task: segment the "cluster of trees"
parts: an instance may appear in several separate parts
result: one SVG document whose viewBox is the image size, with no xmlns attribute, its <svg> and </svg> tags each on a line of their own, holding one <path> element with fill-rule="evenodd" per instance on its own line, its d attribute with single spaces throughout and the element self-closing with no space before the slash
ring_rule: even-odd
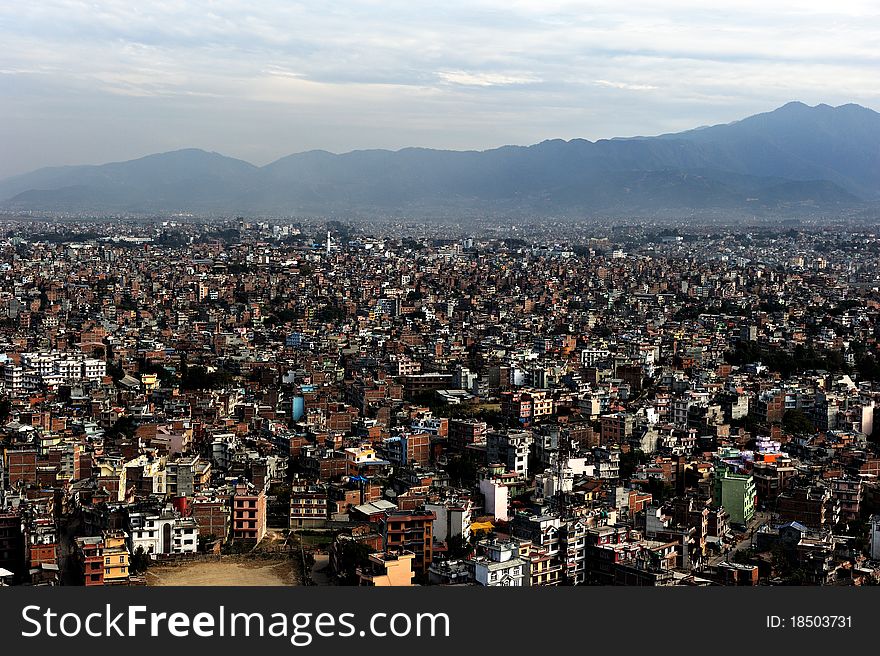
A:
<svg viewBox="0 0 880 656">
<path fill-rule="evenodd" d="M 757 342 L 740 341 L 732 351 L 728 351 L 725 355 L 725 361 L 730 364 L 741 366 L 750 363 L 761 362 L 771 370 L 787 377 L 796 372 L 810 370 L 824 370 L 834 373 L 848 371 L 842 352 L 834 350 L 826 350 L 820 351 L 811 346 L 799 344 L 791 351 L 783 349 L 770 349 L 762 348 Z"/>
<path fill-rule="evenodd" d="M 208 371 L 204 366 L 190 366 L 188 367 L 182 367 L 180 385 L 182 389 L 189 390 L 196 390 L 215 389 L 224 387 L 230 384 L 232 380 L 232 373 L 219 368 L 215 371 Z"/>
</svg>

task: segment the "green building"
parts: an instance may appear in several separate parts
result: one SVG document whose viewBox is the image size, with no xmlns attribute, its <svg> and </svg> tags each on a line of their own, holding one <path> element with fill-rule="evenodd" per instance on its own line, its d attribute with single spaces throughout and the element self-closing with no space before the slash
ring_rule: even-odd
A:
<svg viewBox="0 0 880 656">
<path fill-rule="evenodd" d="M 729 522 L 739 524 L 746 524 L 754 517 L 756 502 L 756 488 L 752 475 L 734 473 L 727 470 L 716 470 L 715 475 L 713 498 L 715 505 L 722 506 L 729 514 Z"/>
</svg>

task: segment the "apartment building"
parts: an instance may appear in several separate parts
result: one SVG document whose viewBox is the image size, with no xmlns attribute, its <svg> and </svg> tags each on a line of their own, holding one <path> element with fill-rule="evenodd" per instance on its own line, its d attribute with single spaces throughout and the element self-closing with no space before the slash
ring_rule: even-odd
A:
<svg viewBox="0 0 880 656">
<path fill-rule="evenodd" d="M 418 573 L 425 574 L 433 559 L 433 524 L 437 516 L 431 511 L 408 511 L 396 510 L 385 513 L 381 521 L 384 550 L 386 552 L 402 549 L 414 553 L 413 570 Z"/>
<path fill-rule="evenodd" d="M 369 555 L 368 566 L 358 570 L 359 586 L 376 587 L 411 587 L 414 575 L 413 564 L 415 557 L 415 553 L 405 550 L 392 550 L 384 553 L 380 552 Z"/>
<path fill-rule="evenodd" d="M 266 495 L 264 489 L 257 490 L 253 485 L 240 484 L 235 487 L 235 491 L 232 500 L 231 539 L 236 540 L 246 540 L 258 543 L 265 537 L 267 530 Z"/>
</svg>

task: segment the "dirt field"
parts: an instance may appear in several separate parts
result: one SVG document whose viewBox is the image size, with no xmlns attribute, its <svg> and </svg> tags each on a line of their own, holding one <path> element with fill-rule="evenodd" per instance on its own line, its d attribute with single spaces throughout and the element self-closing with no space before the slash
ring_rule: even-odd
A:
<svg viewBox="0 0 880 656">
<path fill-rule="evenodd" d="M 225 559 L 219 562 L 199 562 L 174 567 L 156 566 L 150 569 L 147 574 L 147 585 L 152 586 L 286 586 L 299 585 L 292 562 L 286 561 L 277 562 L 257 560 L 246 562 Z"/>
</svg>

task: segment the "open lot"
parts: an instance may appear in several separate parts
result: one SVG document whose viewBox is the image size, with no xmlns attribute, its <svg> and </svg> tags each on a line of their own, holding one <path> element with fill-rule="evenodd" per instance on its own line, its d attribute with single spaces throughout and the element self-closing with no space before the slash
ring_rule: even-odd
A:
<svg viewBox="0 0 880 656">
<path fill-rule="evenodd" d="M 197 562 L 174 566 L 155 566 L 147 572 L 147 585 L 152 586 L 286 586 L 301 585 L 295 570 L 295 562 L 288 560 L 273 561 L 260 559 L 249 561 L 225 559 L 221 561 Z"/>
</svg>

